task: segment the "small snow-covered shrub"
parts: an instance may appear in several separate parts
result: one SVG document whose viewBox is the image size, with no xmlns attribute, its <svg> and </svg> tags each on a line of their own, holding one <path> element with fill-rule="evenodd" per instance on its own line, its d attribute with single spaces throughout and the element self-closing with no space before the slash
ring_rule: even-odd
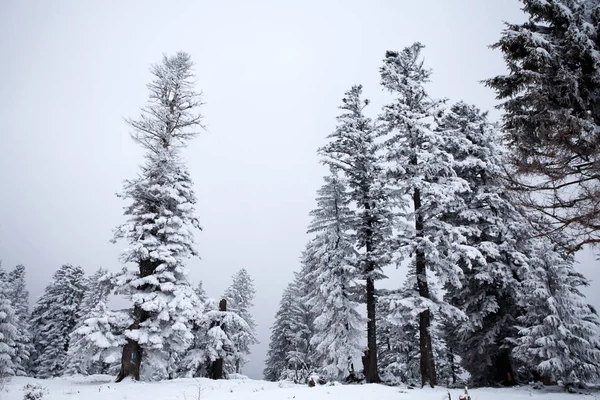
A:
<svg viewBox="0 0 600 400">
<path fill-rule="evenodd" d="M 23 400 L 38 400 L 42 399 L 44 395 L 49 393 L 47 389 L 38 384 L 33 384 L 29 383 L 23 387 L 24 395 Z"/>
</svg>

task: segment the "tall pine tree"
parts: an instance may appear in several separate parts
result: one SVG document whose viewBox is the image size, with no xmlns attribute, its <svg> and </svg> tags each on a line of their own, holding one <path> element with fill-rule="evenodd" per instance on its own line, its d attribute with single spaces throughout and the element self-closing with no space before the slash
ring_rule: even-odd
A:
<svg viewBox="0 0 600 400">
<path fill-rule="evenodd" d="M 125 183 L 121 197 L 132 202 L 124 210 L 129 220 L 115 230 L 114 240 L 126 239 L 130 246 L 122 253 L 121 262 L 137 264 L 137 269 L 132 271 L 125 269 L 116 279 L 118 292 L 128 295 L 133 303 L 133 323 L 125 332 L 128 342 L 123 349 L 121 370 L 118 381 L 129 375 L 139 379 L 142 355 L 152 360 L 146 366 L 145 376 L 150 379 L 166 378 L 168 364 L 174 353 L 183 353 L 190 345 L 193 338 L 191 323 L 200 307 L 196 294 L 187 281 L 185 260 L 196 255 L 193 230 L 201 228 L 193 210 L 196 202 L 191 179 L 180 155 L 188 140 L 197 136 L 202 128 L 200 111 L 201 95 L 195 91 L 191 57 L 182 51 L 173 56 L 164 56 L 162 62 L 152 66 L 153 81 L 148 85 L 149 93 L 148 103 L 137 120 L 128 120 L 134 140 L 146 150 L 145 162 L 138 177 Z"/>
<path fill-rule="evenodd" d="M 9 297 L 14 308 L 18 332 L 16 341 L 17 347 L 13 361 L 16 369 L 15 374 L 21 376 L 27 375 L 29 370 L 30 358 L 33 352 L 33 346 L 30 326 L 29 297 L 29 293 L 26 286 L 25 277 L 25 267 L 22 265 L 18 265 L 7 274 L 7 280 L 9 287 Z"/>
<path fill-rule="evenodd" d="M 377 131 L 371 119 L 366 117 L 363 112 L 369 101 L 361 99 L 362 86 L 358 85 L 351 88 L 343 97 L 342 113 L 337 117 L 338 123 L 334 132 L 328 136 L 329 143 L 319 150 L 324 163 L 339 169 L 346 176 L 349 194 L 357 211 L 357 215 L 352 222 L 352 228 L 355 232 L 355 244 L 359 251 L 362 276 L 366 283 L 365 295 L 367 310 L 367 349 L 365 369 L 366 382 L 373 383 L 380 381 L 377 368 L 377 349 L 375 281 L 383 277 L 382 268 L 389 263 L 391 250 L 390 245 L 392 220 L 388 200 L 388 193 L 381 164 L 381 160 L 375 140 Z"/>
</svg>

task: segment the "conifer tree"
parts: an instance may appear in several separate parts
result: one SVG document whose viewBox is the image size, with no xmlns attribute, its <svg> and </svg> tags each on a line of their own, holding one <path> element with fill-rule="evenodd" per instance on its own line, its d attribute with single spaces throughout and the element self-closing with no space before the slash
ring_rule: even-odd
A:
<svg viewBox="0 0 600 400">
<path fill-rule="evenodd" d="M 5 271 L 0 266 L 0 379 L 7 377 L 16 375 L 19 366 L 14 363 L 16 353 L 18 349 L 18 335 L 19 331 L 17 315 L 9 297 L 10 290 Z"/>
<path fill-rule="evenodd" d="M 197 296 L 200 303 L 203 304 L 208 300 L 208 298 L 206 294 L 206 292 L 203 287 L 203 282 L 201 281 L 200 280 L 195 290 L 195 292 Z"/>
<path fill-rule="evenodd" d="M 7 280 L 9 292 L 9 297 L 15 311 L 15 316 L 17 323 L 17 330 L 18 330 L 16 342 L 17 346 L 13 360 L 15 367 L 15 374 L 19 376 L 25 376 L 28 374 L 30 358 L 33 352 L 33 346 L 29 323 L 30 319 L 29 304 L 29 293 L 26 286 L 25 277 L 25 267 L 22 265 L 18 265 L 7 274 Z"/>
<path fill-rule="evenodd" d="M 343 97 L 342 113 L 337 117 L 338 123 L 334 132 L 328 136 L 329 143 L 319 150 L 324 163 L 339 169 L 346 176 L 349 194 L 357 211 L 357 216 L 352 223 L 355 234 L 355 244 L 361 256 L 359 261 L 366 287 L 365 295 L 367 310 L 367 343 L 368 349 L 366 354 L 365 377 L 367 382 L 372 383 L 380 381 L 377 369 L 375 280 L 382 278 L 382 268 L 389 263 L 390 257 L 391 215 L 388 202 L 388 194 L 382 169 L 380 156 L 375 140 L 377 132 L 371 119 L 366 117 L 363 111 L 370 101 L 361 99 L 362 86 L 358 85 L 351 88 Z"/>
<path fill-rule="evenodd" d="M 595 0 L 522 0 L 529 21 L 521 24 L 507 24 L 500 39 L 493 47 L 502 50 L 509 73 L 488 80 L 487 85 L 494 89 L 504 112 L 504 127 L 511 150 L 511 163 L 514 168 L 513 184 L 521 193 L 521 199 L 526 205 L 550 218 L 553 232 L 561 231 L 574 239 L 562 244 L 572 251 L 581 248 L 584 244 L 600 244 L 600 214 L 597 209 L 600 192 L 600 49 L 600 4 Z"/>
<path fill-rule="evenodd" d="M 333 168 L 331 174 L 325 178 L 325 183 L 318 192 L 317 208 L 311 212 L 313 219 L 309 227 L 308 233 L 316 233 L 316 237 L 309 243 L 307 252 L 311 253 L 314 267 L 303 279 L 312 283 L 312 290 L 308 293 L 307 301 L 316 317 L 314 321 L 314 333 L 310 341 L 314 350 L 312 365 L 329 380 L 343 381 L 354 376 L 355 372 L 353 362 L 360 359 L 363 349 L 361 342 L 364 322 L 357 310 L 358 304 L 355 300 L 357 292 L 357 280 L 362 277 L 357 264 L 358 255 L 353 246 L 352 225 L 355 220 L 355 214 L 349 209 L 350 199 L 345 187 L 344 181 Z"/>
<path fill-rule="evenodd" d="M 83 298 L 85 289 L 84 270 L 80 267 L 75 267 L 69 264 L 65 264 L 54 274 L 51 282 L 45 289 L 44 293 L 38 300 L 32 312 L 32 328 L 34 336 L 35 354 L 33 362 L 33 370 L 36 377 L 47 378 L 60 376 L 63 372 L 70 338 L 69 334 L 73 331 L 77 321 L 78 310 Z"/>
<path fill-rule="evenodd" d="M 227 299 L 228 310 L 235 313 L 246 322 L 247 330 L 236 332 L 232 330 L 230 332 L 232 339 L 240 357 L 232 360 L 233 364 L 229 369 L 232 372 L 241 373 L 242 367 L 247 361 L 246 358 L 250 353 L 250 346 L 258 343 L 256 336 L 256 324 L 251 314 L 249 309 L 253 306 L 252 302 L 255 295 L 255 290 L 253 281 L 246 269 L 243 268 L 234 274 L 232 283 L 226 290 L 223 298 Z"/>
<path fill-rule="evenodd" d="M 431 269 L 444 284 L 457 285 L 461 271 L 455 266 L 448 250 L 461 235 L 460 231 L 439 219 L 439 214 L 462 208 L 461 201 L 457 194 L 468 190 L 466 183 L 455 175 L 453 158 L 446 149 L 456 139 L 439 123 L 445 112 L 442 101 L 434 100 L 429 97 L 424 86 L 429 80 L 432 71 L 424 67 L 421 55 L 423 45 L 416 43 L 400 52 L 387 51 L 381 70 L 381 85 L 395 97 L 393 102 L 385 106 L 381 118 L 386 136 L 387 159 L 389 163 L 388 175 L 396 189 L 395 194 L 401 210 L 413 210 L 400 215 L 414 223 L 414 227 L 399 227 L 399 241 L 403 251 L 399 254 L 412 258 L 411 265 L 418 290 L 412 298 L 412 308 L 419 310 L 420 369 L 423 385 L 428 382 L 433 387 L 436 383 L 436 373 L 430 326 L 435 308 L 459 318 L 460 312 L 435 298 L 430 294 L 430 279 L 426 269 Z"/>
<path fill-rule="evenodd" d="M 194 210 L 196 201 L 191 179 L 181 156 L 181 149 L 202 129 L 200 112 L 201 96 L 193 88 L 192 62 L 188 54 L 180 52 L 173 56 L 164 56 L 162 62 L 152 66 L 153 81 L 148 85 L 149 93 L 148 103 L 137 120 L 127 120 L 133 130 L 132 138 L 146 150 L 145 162 L 138 177 L 125 183 L 121 197 L 132 202 L 124 209 L 129 221 L 115 229 L 114 240 L 126 239 L 130 246 L 122 253 L 121 262 L 137 264 L 137 269 L 132 271 L 125 269 L 115 280 L 118 292 L 129 296 L 133 303 L 133 324 L 124 332 L 128 343 L 123 347 L 122 366 L 118 381 L 129 375 L 139 380 L 142 355 L 152 361 L 147 364 L 144 375 L 150 379 L 167 378 L 168 362 L 173 353 L 183 353 L 193 341 L 192 322 L 201 306 L 195 293 L 187 281 L 185 260 L 196 255 L 193 228 L 200 229 Z"/>
<path fill-rule="evenodd" d="M 573 256 L 565 254 L 546 240 L 538 239 L 533 243 L 532 270 L 523 282 L 525 296 L 523 300 L 527 307 L 527 312 L 519 318 L 520 327 L 517 345 L 513 350 L 514 356 L 528 366 L 547 383 L 556 383 L 560 381 L 566 386 L 582 381 L 589 383 L 598 381 L 600 368 L 600 341 L 598 337 L 600 322 L 596 313 L 586 302 L 578 288 L 589 284 L 587 280 L 573 269 Z"/>
<path fill-rule="evenodd" d="M 451 339 L 448 345 L 461 357 L 463 366 L 470 374 L 474 385 L 515 384 L 515 373 L 510 356 L 517 330 L 517 318 L 526 311 L 522 305 L 522 280 L 527 274 L 529 229 L 528 224 L 514 200 L 504 186 L 503 169 L 505 154 L 499 131 L 487 119 L 487 115 L 473 106 L 460 102 L 451 107 L 441 123 L 457 139 L 446 148 L 455 161 L 454 170 L 457 176 L 466 182 L 471 190 L 458 193 L 463 207 L 445 212 L 440 218 L 445 222 L 461 232 L 451 247 L 452 259 L 460 269 L 459 284 L 446 285 L 446 300 L 466 314 L 466 321 L 449 320 L 446 331 Z"/>
<path fill-rule="evenodd" d="M 65 363 L 65 369 L 64 374 L 69 375 L 78 374 L 87 375 L 92 374 L 107 373 L 107 368 L 105 362 L 96 356 L 99 351 L 97 345 L 99 333 L 92 327 L 101 328 L 96 324 L 107 323 L 101 319 L 107 316 L 107 322 L 110 316 L 101 314 L 109 312 L 106 309 L 106 305 L 109 295 L 113 289 L 109 277 L 107 276 L 108 272 L 105 268 L 100 268 L 90 277 L 86 279 L 86 285 L 87 289 L 83 297 L 78 313 L 77 323 L 73 331 L 70 335 L 70 343 Z M 123 338 L 119 339 L 118 344 L 124 344 Z M 111 329 L 107 329 L 107 334 L 112 335 Z M 88 322 L 91 317 L 94 320 Z M 79 329 L 85 326 L 85 329 Z"/>
</svg>

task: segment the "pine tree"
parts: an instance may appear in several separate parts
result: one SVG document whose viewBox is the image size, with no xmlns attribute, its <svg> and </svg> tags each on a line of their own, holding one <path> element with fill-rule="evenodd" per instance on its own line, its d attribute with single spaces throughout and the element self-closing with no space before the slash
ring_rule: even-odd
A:
<svg viewBox="0 0 600 400">
<path fill-rule="evenodd" d="M 521 304 L 522 292 L 521 280 L 527 275 L 528 250 L 528 224 L 511 195 L 504 187 L 503 170 L 505 154 L 499 131 L 487 119 L 487 115 L 473 106 L 461 102 L 452 106 L 450 112 L 445 115 L 442 125 L 458 139 L 446 148 L 455 161 L 454 170 L 457 176 L 467 182 L 470 190 L 459 193 L 463 207 L 446 212 L 439 218 L 461 232 L 451 247 L 452 258 L 461 271 L 460 284 L 446 285 L 446 300 L 466 314 L 467 320 L 450 320 L 446 330 L 451 338 L 449 345 L 462 359 L 462 365 L 471 375 L 471 379 L 474 385 L 515 384 L 515 374 L 510 355 L 516 333 L 517 318 L 526 311 Z"/>
<path fill-rule="evenodd" d="M 411 266 L 417 280 L 418 291 L 412 299 L 413 307 L 419 310 L 420 365 L 423 386 L 427 381 L 433 387 L 436 383 L 436 373 L 430 328 L 433 308 L 458 315 L 457 311 L 431 296 L 427 268 L 431 269 L 444 284 L 456 285 L 459 281 L 460 271 L 454 264 L 449 249 L 461 236 L 461 232 L 438 218 L 440 214 L 462 208 L 461 201 L 457 194 L 468 190 L 466 183 L 455 175 L 453 158 L 447 149 L 456 138 L 446 131 L 440 122 L 445 113 L 444 102 L 431 99 L 423 86 L 428 82 L 431 71 L 425 68 L 421 59 L 422 44 L 416 43 L 400 52 L 388 51 L 381 67 L 381 85 L 395 97 L 393 102 L 385 106 L 381 117 L 386 135 L 387 158 L 390 164 L 388 174 L 396 188 L 396 197 L 401 210 L 413 210 L 401 216 L 410 221 L 414 221 L 414 228 L 400 227 L 399 241 L 403 250 L 400 254 L 413 258 Z"/>
<path fill-rule="evenodd" d="M 343 381 L 355 374 L 353 361 L 359 359 L 363 350 L 361 342 L 364 320 L 357 311 L 358 304 L 355 300 L 357 289 L 357 281 L 361 276 L 357 263 L 357 254 L 354 249 L 351 231 L 355 216 L 349 207 L 350 200 L 343 179 L 339 177 L 336 171 L 332 170 L 330 176 L 325 177 L 325 183 L 318 192 L 317 208 L 311 212 L 313 219 L 309 228 L 309 233 L 316 233 L 316 237 L 310 242 L 307 251 L 311 256 L 315 268 L 302 279 L 312 282 L 313 286 L 306 299 L 316 317 L 314 321 L 314 333 L 310 341 L 311 345 L 314 349 L 312 364 L 314 368 L 320 370 L 327 380 Z"/>
<path fill-rule="evenodd" d="M 365 376 L 368 383 L 380 382 L 377 369 L 375 280 L 382 278 L 381 268 L 390 262 L 391 217 L 388 201 L 388 192 L 386 188 L 380 157 L 375 140 L 377 132 L 372 121 L 362 113 L 370 101 L 361 99 L 362 86 L 353 86 L 346 94 L 341 107 L 342 114 L 337 117 L 338 123 L 334 132 L 328 136 L 329 143 L 319 150 L 324 163 L 339 169 L 347 178 L 349 194 L 357 211 L 357 216 L 353 222 L 355 232 L 355 243 L 361 255 L 360 261 L 363 277 L 366 282 L 367 330 L 367 341 L 368 349 L 366 355 Z"/>
<path fill-rule="evenodd" d="M 281 379 L 288 367 L 288 361 L 287 356 L 294 348 L 294 333 L 292 330 L 292 315 L 295 309 L 298 299 L 295 292 L 295 286 L 291 282 L 284 291 L 279 304 L 279 308 L 275 316 L 275 321 L 272 326 L 270 340 L 266 360 L 266 367 L 263 373 L 264 379 L 268 381 L 277 381 Z"/>
<path fill-rule="evenodd" d="M 149 379 L 166 378 L 168 362 L 173 353 L 183 353 L 193 341 L 192 321 L 201 306 L 186 277 L 185 260 L 196 255 L 193 233 L 193 228 L 200 228 L 194 209 L 196 201 L 190 176 L 180 154 L 187 141 L 197 135 L 202 127 L 200 114 L 201 96 L 193 88 L 192 62 L 188 54 L 180 52 L 171 57 L 164 56 L 162 62 L 152 66 L 153 81 L 149 85 L 149 101 L 138 120 L 127 120 L 133 130 L 132 138 L 146 150 L 146 161 L 139 176 L 134 180 L 126 182 L 121 197 L 132 202 L 124 209 L 129 221 L 115 229 L 114 241 L 125 238 L 130 244 L 120 257 L 123 263 L 134 262 L 139 268 L 131 272 L 126 269 L 116 278 L 119 293 L 127 294 L 133 302 L 133 323 L 125 332 L 128 342 L 123 348 L 122 367 L 118 381 L 129 375 L 139 378 L 142 354 L 150 360 L 144 373 Z"/>
<path fill-rule="evenodd" d="M 228 367 L 230 372 L 241 373 L 242 367 L 247 361 L 246 357 L 250 354 L 250 346 L 259 343 L 256 337 L 256 323 L 249 310 L 253 306 L 252 302 L 255 295 L 255 290 L 253 281 L 246 269 L 243 268 L 234 274 L 232 283 L 226 290 L 223 298 L 227 299 L 228 309 L 236 314 L 246 322 L 247 330 L 237 332 L 231 331 L 232 339 L 236 348 L 238 349 L 240 357 L 233 360 L 233 365 Z"/>
<path fill-rule="evenodd" d="M 18 350 L 18 335 L 19 331 L 17 315 L 10 299 L 10 289 L 6 274 L 0 264 L 0 379 L 17 374 L 19 366 L 14 363 L 15 355 Z"/>
<path fill-rule="evenodd" d="M 555 383 L 561 381 L 566 385 L 571 385 L 580 380 L 586 382 L 598 382 L 600 368 L 600 341 L 597 334 L 600 324 L 597 314 L 585 301 L 578 287 L 587 285 L 588 281 L 573 269 L 573 256 L 563 254 L 546 240 L 539 239 L 534 242 L 534 257 L 531 257 L 532 270 L 523 283 L 525 290 L 524 302 L 527 306 L 527 313 L 519 317 L 520 325 L 518 343 L 514 350 L 515 356 L 542 378 L 547 383 Z"/>
<path fill-rule="evenodd" d="M 203 304 L 208 300 L 208 298 L 206 294 L 206 292 L 203 287 L 203 282 L 201 281 L 200 280 L 195 290 L 195 292 L 197 296 L 200 303 Z"/>
<path fill-rule="evenodd" d="M 84 273 L 83 268 L 65 264 L 54 274 L 51 282 L 45 289 L 44 293 L 38 300 L 32 314 L 32 328 L 34 336 L 35 354 L 33 362 L 33 370 L 37 378 L 48 378 L 62 375 L 64 368 L 70 335 L 76 324 L 78 310 L 83 298 L 85 288 Z"/>
<path fill-rule="evenodd" d="M 522 194 L 521 200 L 528 206 L 550 217 L 553 223 L 552 232 L 563 231 L 569 236 L 575 236 L 575 241 L 561 244 L 573 252 L 586 244 L 600 244 L 600 213 L 596 212 L 600 191 L 600 162 L 600 41 L 600 4 L 595 0 L 521 0 L 529 20 L 522 24 L 507 24 L 501 38 L 493 47 L 501 50 L 509 71 L 509 75 L 501 75 L 488 80 L 487 85 L 494 89 L 504 111 L 504 130 L 508 136 L 511 149 L 511 162 L 515 170 L 513 182 Z"/>
<path fill-rule="evenodd" d="M 92 374 L 107 373 L 107 368 L 103 361 L 91 359 L 98 353 L 98 349 L 96 345 L 98 333 L 90 334 L 96 328 L 93 324 L 107 323 L 98 321 L 105 317 L 108 319 L 108 315 L 100 314 L 107 312 L 106 305 L 109 295 L 113 289 L 106 269 L 100 268 L 90 277 L 86 279 L 86 285 L 87 289 L 85 293 L 80 307 L 78 313 L 77 323 L 73 331 L 70 335 L 70 343 L 65 363 L 65 369 L 64 374 L 68 375 L 79 374 L 87 375 Z M 89 323 L 86 323 L 89 318 L 95 319 Z M 119 343 L 124 344 L 123 338 Z M 86 329 L 80 330 L 84 325 Z"/>
<path fill-rule="evenodd" d="M 16 369 L 15 374 L 21 376 L 25 376 L 28 374 L 30 358 L 33 352 L 33 347 L 32 338 L 29 325 L 30 318 L 29 305 L 29 293 L 26 286 L 25 277 L 25 266 L 19 265 L 8 273 L 7 280 L 9 287 L 9 298 L 15 310 L 15 315 L 17 322 L 17 328 L 18 332 L 16 341 L 17 345 L 13 361 Z"/>
</svg>

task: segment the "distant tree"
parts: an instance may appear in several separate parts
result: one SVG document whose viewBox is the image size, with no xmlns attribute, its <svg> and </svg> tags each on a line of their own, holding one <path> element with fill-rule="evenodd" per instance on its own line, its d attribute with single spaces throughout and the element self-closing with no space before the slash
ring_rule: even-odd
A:
<svg viewBox="0 0 600 400">
<path fill-rule="evenodd" d="M 355 376 L 354 360 L 360 360 L 363 349 L 362 343 L 364 320 L 358 312 L 357 291 L 357 281 L 363 276 L 357 265 L 358 255 L 353 246 L 352 230 L 355 214 L 349 209 L 350 199 L 345 187 L 345 183 L 333 168 L 330 175 L 325 177 L 325 183 L 318 192 L 317 207 L 311 213 L 313 219 L 309 227 L 309 233 L 316 233 L 316 237 L 310 242 L 307 248 L 315 265 L 313 269 L 303 279 L 312 283 L 312 289 L 306 297 L 306 301 L 311 307 L 316 317 L 314 321 L 314 334 L 309 342 L 314 350 L 312 364 L 315 369 L 322 373 L 327 380 L 344 381 Z"/>
<path fill-rule="evenodd" d="M 104 268 L 100 268 L 93 275 L 86 279 L 86 290 L 79 308 L 77 322 L 74 329 L 70 334 L 69 346 L 65 363 L 65 369 L 64 374 L 68 375 L 79 374 L 87 375 L 101 373 L 107 373 L 107 365 L 98 357 L 94 360 L 95 356 L 99 351 L 97 344 L 98 340 L 97 335 L 106 337 L 108 333 L 112 334 L 111 329 L 102 334 L 93 329 L 91 325 L 102 323 L 108 323 L 108 318 L 104 321 L 98 321 L 104 317 L 101 313 L 107 312 L 106 307 L 108 297 L 113 289 L 111 281 L 107 275 L 108 271 Z M 121 336 L 119 343 L 124 344 L 124 340 Z M 87 322 L 91 317 L 94 321 Z M 85 326 L 86 328 L 82 330 L 78 329 Z M 90 336 L 93 331 L 94 335 Z"/>
<path fill-rule="evenodd" d="M 412 308 L 419 310 L 420 369 L 423 386 L 428 382 L 432 387 L 436 385 L 437 376 L 430 328 L 433 311 L 438 310 L 458 316 L 459 312 L 431 295 L 427 269 L 431 269 L 444 284 L 455 285 L 459 283 L 460 271 L 449 256 L 453 245 L 461 236 L 461 232 L 438 218 L 441 214 L 462 208 L 460 193 L 468 190 L 468 185 L 454 172 L 454 161 L 447 149 L 458 139 L 445 129 L 441 121 L 446 111 L 443 101 L 435 100 L 428 96 L 425 86 L 432 72 L 424 67 L 421 55 L 423 45 L 416 43 L 399 52 L 387 51 L 380 70 L 382 86 L 396 98 L 391 103 L 385 106 L 380 119 L 383 125 L 388 164 L 388 175 L 395 189 L 395 197 L 404 218 L 415 226 L 398 226 L 398 240 L 402 248 L 400 257 L 411 259 L 410 267 L 414 272 L 417 290 L 412 297 Z"/>
<path fill-rule="evenodd" d="M 529 21 L 522 24 L 507 24 L 500 39 L 493 47 L 501 50 L 509 70 L 509 75 L 500 75 L 486 81 L 487 85 L 494 89 L 504 112 L 504 128 L 511 148 L 512 186 L 520 191 L 520 200 L 527 206 L 549 217 L 553 224 L 551 232 L 563 232 L 576 240 L 561 244 L 571 251 L 579 250 L 585 244 L 597 245 L 600 241 L 600 214 L 598 210 L 600 193 L 600 72 L 600 6 L 596 0 L 522 0 Z"/>
<path fill-rule="evenodd" d="M 517 344 L 513 351 L 514 355 L 543 379 L 545 383 L 554 383 L 561 381 L 567 386 L 575 383 L 580 380 L 589 383 L 598 381 L 600 368 L 600 340 L 598 336 L 600 321 L 594 309 L 587 304 L 578 288 L 588 285 L 588 281 L 580 274 L 575 271 L 573 265 L 573 256 L 566 255 L 546 240 L 537 240 L 534 244 L 533 254 L 531 258 L 532 270 L 523 283 L 525 290 L 524 302 L 527 306 L 527 313 L 519 317 L 520 328 Z"/>
<path fill-rule="evenodd" d="M 80 267 L 75 267 L 69 264 L 65 264 L 54 274 L 51 282 L 45 289 L 44 293 L 38 300 L 33 310 L 31 323 L 34 337 L 35 355 L 33 362 L 33 370 L 36 377 L 43 378 L 56 377 L 62 375 L 69 345 L 70 334 L 73 330 L 77 321 L 78 310 L 83 298 L 85 289 L 84 270 Z"/>
<path fill-rule="evenodd" d="M 197 296 L 200 303 L 204 304 L 208 299 L 206 292 L 203 287 L 203 282 L 201 281 L 200 280 L 195 290 L 195 292 Z"/>
<path fill-rule="evenodd" d="M 126 181 L 121 197 L 132 202 L 124 210 L 129 220 L 115 230 L 114 241 L 125 238 L 130 246 L 122 253 L 121 262 L 137 264 L 136 271 L 125 270 L 116 278 L 117 292 L 129 296 L 133 303 L 132 324 L 125 332 L 127 343 L 123 348 L 122 365 L 117 382 L 130 375 L 139 380 L 142 357 L 149 359 L 143 373 L 147 379 L 163 379 L 169 377 L 169 362 L 174 353 L 181 354 L 192 344 L 192 322 L 200 305 L 197 297 L 186 278 L 185 260 L 196 255 L 193 230 L 200 228 L 194 209 L 196 201 L 191 179 L 180 154 L 188 140 L 197 136 L 202 128 L 200 111 L 201 95 L 194 90 L 191 57 L 183 51 L 173 56 L 164 56 L 162 62 L 151 67 L 153 79 L 148 88 L 150 93 L 148 103 L 137 120 L 127 120 L 133 130 L 132 138 L 147 151 L 140 175 L 132 181 Z"/>
<path fill-rule="evenodd" d="M 382 161 L 376 142 L 377 131 L 371 119 L 366 117 L 363 111 L 370 101 L 361 99 L 362 86 L 358 85 L 351 88 L 343 97 L 342 113 L 337 117 L 338 123 L 334 132 L 328 136 L 329 142 L 318 153 L 323 157 L 322 162 L 338 169 L 346 176 L 349 194 L 357 211 L 357 217 L 351 222 L 355 235 L 354 241 L 360 255 L 360 266 L 366 285 L 365 297 L 367 309 L 367 346 L 365 379 L 370 383 L 380 382 L 377 369 L 375 281 L 383 276 L 381 272 L 382 268 L 389 263 L 391 251 L 390 243 L 392 222 L 388 199 L 389 195 L 381 163 Z"/>
<path fill-rule="evenodd" d="M 7 274 L 7 280 L 9 292 L 9 298 L 13 306 L 17 323 L 17 330 L 18 330 L 16 342 L 17 346 L 13 360 L 16 369 L 15 374 L 19 376 L 26 376 L 29 371 L 30 358 L 34 350 L 33 347 L 30 325 L 29 296 L 25 280 L 25 267 L 22 265 L 18 265 Z"/>
<path fill-rule="evenodd" d="M 256 337 L 256 323 L 249 309 L 253 306 L 252 302 L 255 296 L 255 290 L 253 281 L 246 269 L 243 268 L 234 274 L 232 283 L 226 290 L 223 298 L 227 300 L 228 310 L 235 313 L 245 321 L 247 329 L 240 331 L 233 331 L 233 327 L 230 328 L 230 334 L 235 346 L 238 351 L 239 357 L 232 360 L 233 365 L 228 368 L 233 372 L 241 373 L 243 365 L 247 362 L 246 358 L 250 353 L 250 346 L 259 343 Z"/>
<path fill-rule="evenodd" d="M 14 363 L 16 353 L 18 349 L 18 335 L 19 331 L 17 315 L 9 297 L 10 289 L 7 280 L 6 272 L 0 267 L 0 379 L 10 376 L 16 376 L 19 366 Z"/>
</svg>

